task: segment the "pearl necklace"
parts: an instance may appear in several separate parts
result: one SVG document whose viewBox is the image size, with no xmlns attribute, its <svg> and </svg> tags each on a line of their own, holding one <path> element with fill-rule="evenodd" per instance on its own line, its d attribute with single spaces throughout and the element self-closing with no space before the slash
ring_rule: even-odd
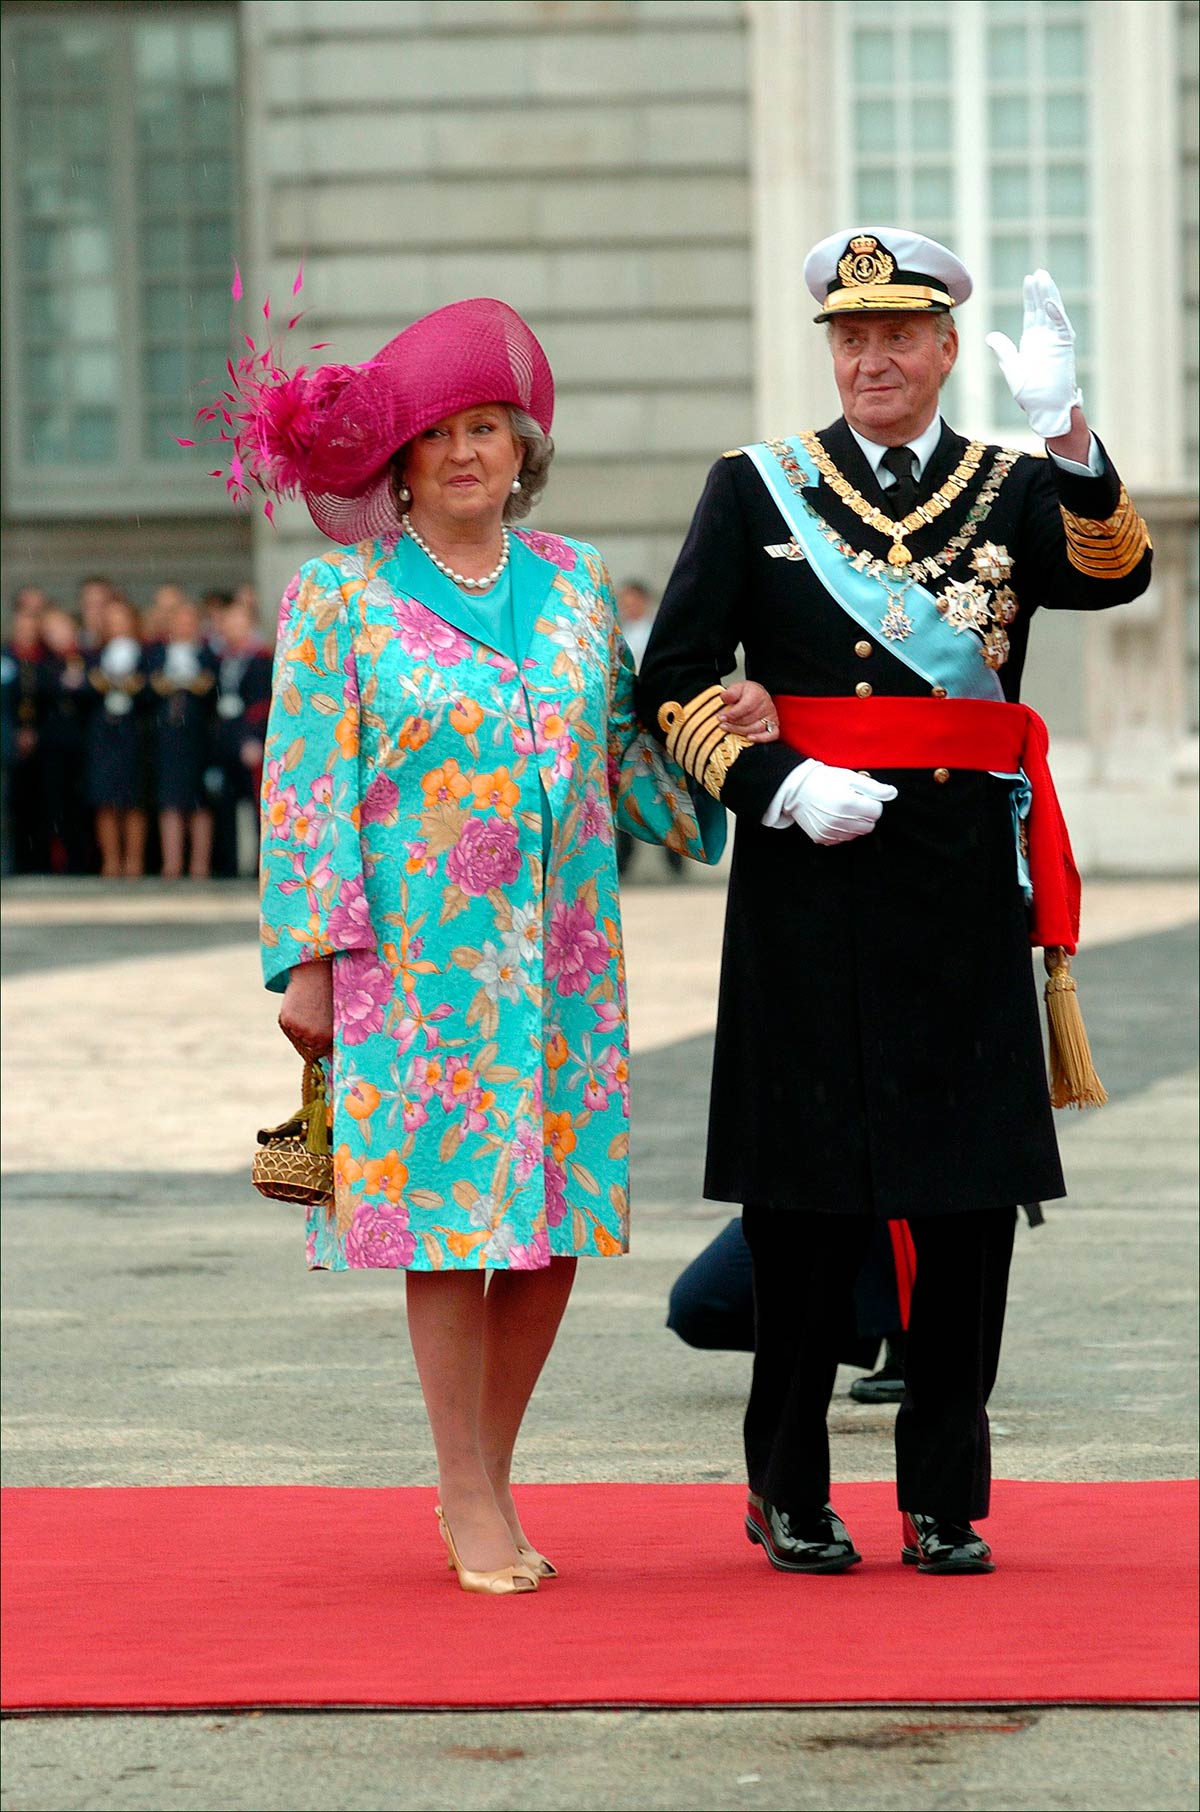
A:
<svg viewBox="0 0 1200 1812">
<path fill-rule="evenodd" d="M 440 559 L 436 555 L 413 525 L 409 514 L 405 513 L 401 518 L 402 526 L 406 534 L 440 572 L 458 586 L 465 589 L 482 591 L 489 589 L 497 582 L 507 566 L 510 552 L 510 539 L 507 527 L 502 525 L 502 549 L 500 559 L 491 572 L 480 578 L 467 577 L 456 572 Z"/>
</svg>

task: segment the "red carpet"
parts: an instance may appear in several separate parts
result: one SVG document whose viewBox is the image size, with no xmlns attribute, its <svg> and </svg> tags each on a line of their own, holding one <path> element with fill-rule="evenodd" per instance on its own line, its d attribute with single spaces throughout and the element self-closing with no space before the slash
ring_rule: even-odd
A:
<svg viewBox="0 0 1200 1812">
<path fill-rule="evenodd" d="M 462 1595 L 440 1562 L 431 1491 L 280 1487 L 22 1489 L 5 1491 L 4 1706 L 8 1708 L 870 1704 L 1163 1703 L 1195 1698 L 1196 1488 L 1187 1482 L 1077 1484 L 1000 1483 L 987 1527 L 1001 1565 L 994 1576 L 934 1579 L 901 1567 L 891 1485 L 843 1485 L 835 1498 L 866 1559 L 847 1576 L 802 1579 L 774 1573 L 741 1534 L 742 1491 L 725 1485 L 553 1485 L 520 1492 L 528 1526 L 564 1575 L 521 1601 Z"/>
</svg>

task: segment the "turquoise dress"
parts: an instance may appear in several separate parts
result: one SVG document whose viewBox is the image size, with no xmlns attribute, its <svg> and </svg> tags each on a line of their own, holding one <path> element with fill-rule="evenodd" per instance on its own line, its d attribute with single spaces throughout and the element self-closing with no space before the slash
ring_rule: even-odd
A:
<svg viewBox="0 0 1200 1812">
<path fill-rule="evenodd" d="M 614 1255 L 628 1249 L 629 1039 L 613 827 L 711 863 L 724 847 L 724 812 L 636 728 L 633 663 L 618 629 L 611 580 L 594 548 L 524 528 L 513 533 L 509 569 L 489 595 L 469 598 L 407 540 L 385 539 L 331 551 L 299 572 L 283 598 L 264 770 L 261 934 L 265 983 L 279 991 L 296 963 L 332 956 L 335 1024 L 332 1069 L 335 1200 L 308 1215 L 307 1261 L 317 1268 L 540 1269 L 555 1255 Z"/>
</svg>

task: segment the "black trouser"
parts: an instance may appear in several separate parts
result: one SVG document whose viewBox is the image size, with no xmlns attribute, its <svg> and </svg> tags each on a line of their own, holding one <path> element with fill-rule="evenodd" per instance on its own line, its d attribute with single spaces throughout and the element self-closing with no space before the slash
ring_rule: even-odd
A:
<svg viewBox="0 0 1200 1812">
<path fill-rule="evenodd" d="M 917 1259 L 905 1365 L 906 1394 L 896 1418 L 897 1491 L 900 1507 L 960 1522 L 982 1519 L 988 1512 L 991 1470 L 987 1404 L 997 1373 L 1016 1215 L 1016 1208 L 909 1218 Z M 877 1223 L 872 1217 L 772 1210 L 746 1205 L 742 1221 L 754 1264 L 756 1347 L 752 1387 L 744 1423 L 749 1487 L 782 1509 L 800 1513 L 825 1504 L 831 1487 L 826 1416 L 837 1369 L 837 1343 L 853 1282 Z"/>
<path fill-rule="evenodd" d="M 42 747 L 42 814 L 49 845 L 48 862 L 51 868 L 60 868 L 72 876 L 94 872 L 96 866 L 93 827 L 94 814 L 86 802 L 83 789 L 83 743 L 54 743 L 44 737 Z"/>
</svg>

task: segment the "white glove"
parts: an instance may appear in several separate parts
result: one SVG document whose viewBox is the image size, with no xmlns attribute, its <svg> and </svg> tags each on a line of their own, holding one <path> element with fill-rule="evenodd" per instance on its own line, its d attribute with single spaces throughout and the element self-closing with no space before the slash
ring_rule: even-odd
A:
<svg viewBox="0 0 1200 1812">
<path fill-rule="evenodd" d="M 883 804 L 897 798 L 897 788 L 856 772 L 808 759 L 792 771 L 779 789 L 762 821 L 767 828 L 800 827 L 817 845 L 835 845 L 869 833 L 881 815 Z"/>
<path fill-rule="evenodd" d="M 1027 416 L 1033 430 L 1045 440 L 1063 436 L 1070 431 L 1072 406 L 1082 405 L 1082 393 L 1076 383 L 1075 334 L 1065 310 L 1059 290 L 1047 271 L 1040 269 L 1024 279 L 1024 320 L 1019 350 L 1003 333 L 992 332 L 985 341 L 995 354 L 1012 395 Z"/>
</svg>

